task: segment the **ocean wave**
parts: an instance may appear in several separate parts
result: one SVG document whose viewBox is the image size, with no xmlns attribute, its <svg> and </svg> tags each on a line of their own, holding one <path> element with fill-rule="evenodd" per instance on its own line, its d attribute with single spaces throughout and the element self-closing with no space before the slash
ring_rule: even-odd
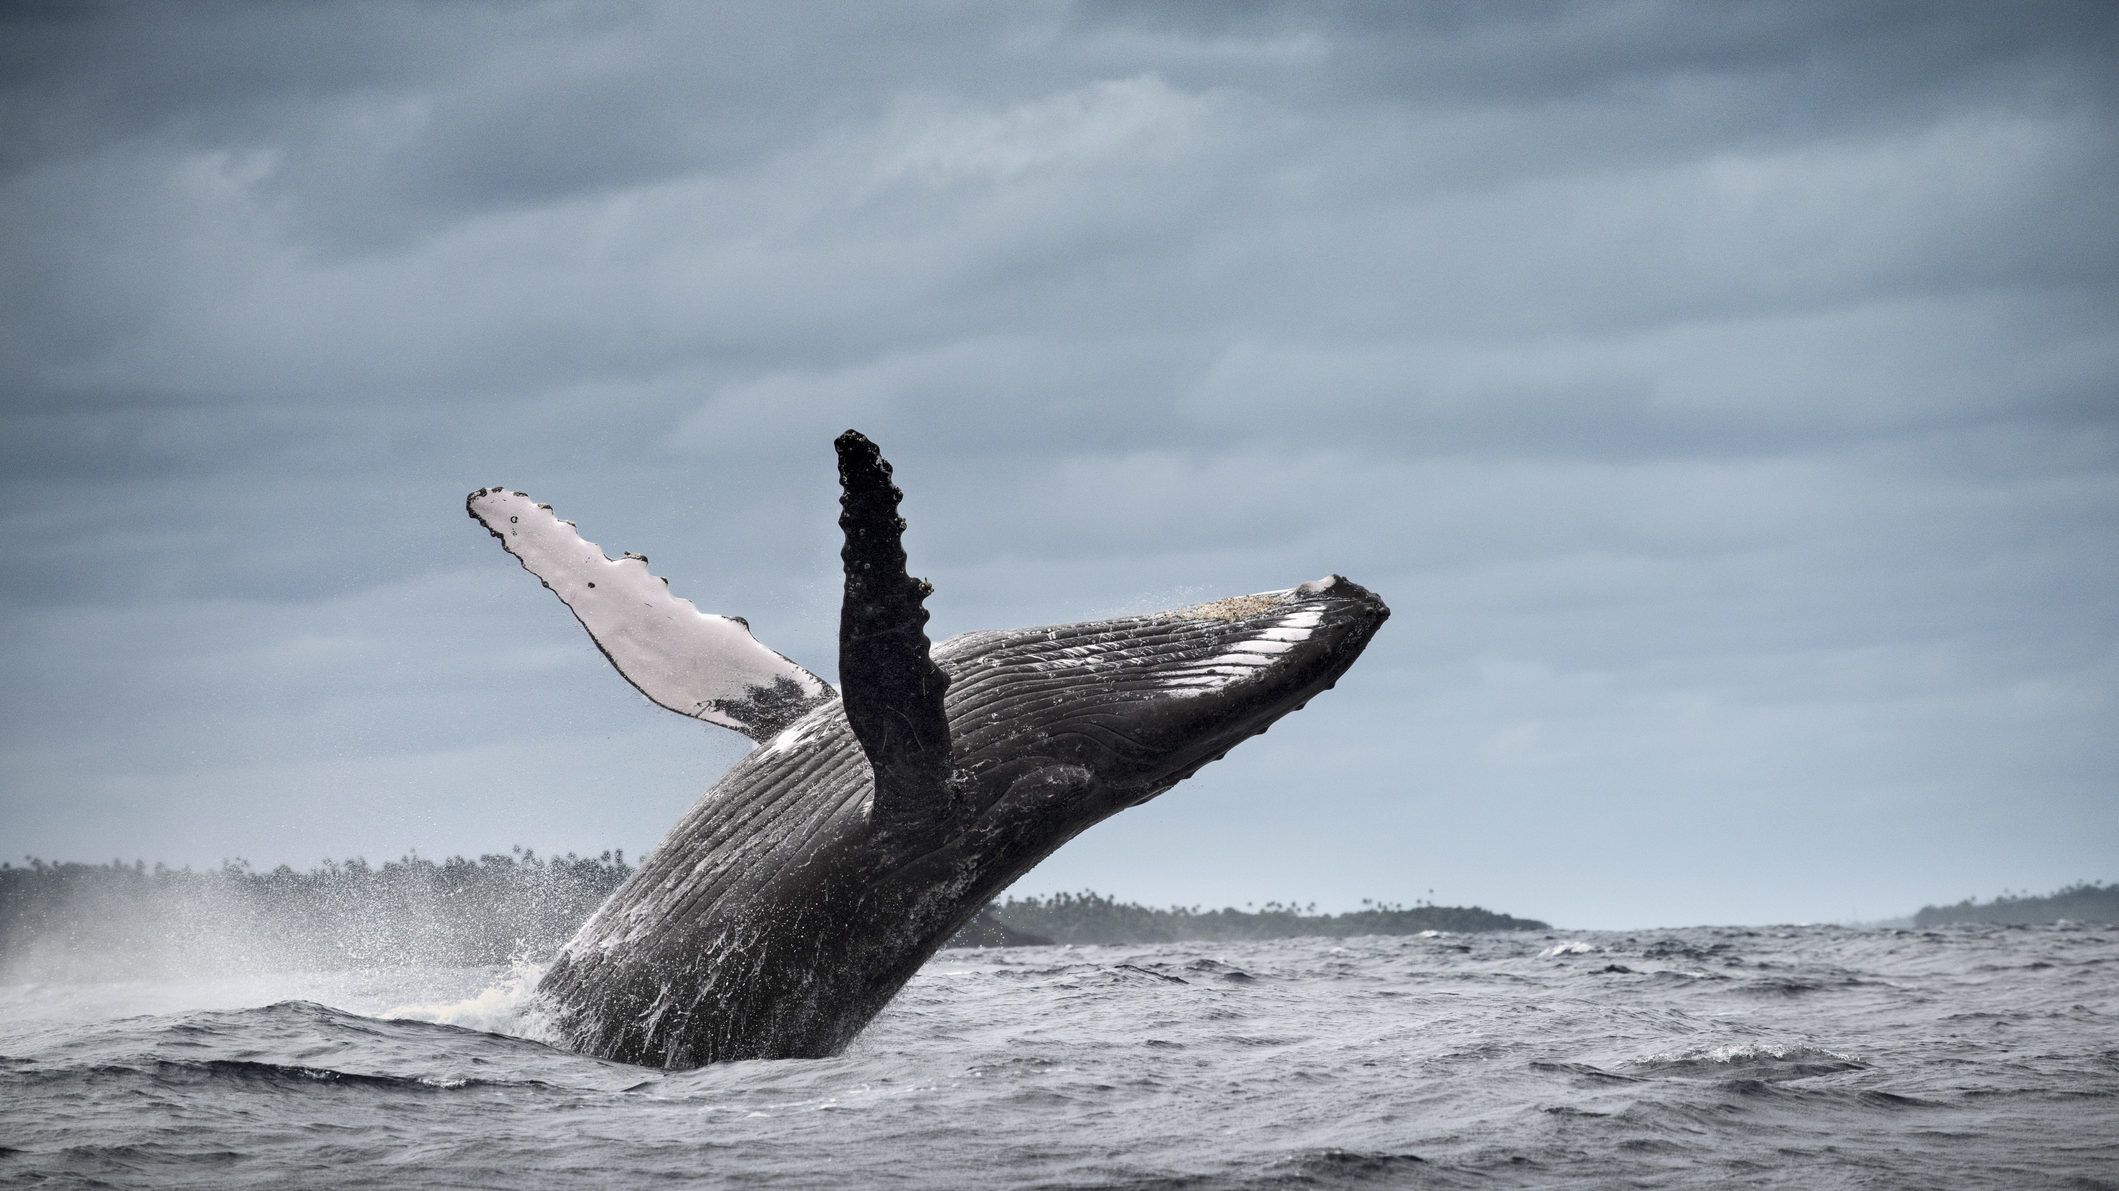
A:
<svg viewBox="0 0 2119 1191">
<path fill-rule="evenodd" d="M 2063 946 L 2070 961 L 2119 959 L 2119 933 L 1954 932 L 1945 948 L 1914 935 L 1815 929 L 1754 933 L 1740 975 L 1720 976 L 1726 930 L 1463 937 L 1471 954 L 1404 940 L 1291 940 L 1230 947 L 1168 946 L 943 956 L 839 1058 L 723 1064 L 674 1075 L 586 1058 L 528 1039 L 535 969 L 395 969 L 386 977 L 167 986 L 147 1000 L 165 1006 L 197 991 L 211 1006 L 133 1015 L 138 991 L 0 989 L 0 1183 L 274 1187 L 314 1180 L 340 1185 L 702 1185 L 1387 1186 L 1834 1184 L 1856 1174 L 1890 1186 L 2080 1186 L 2107 1175 L 2114 1152 L 2090 1127 L 2119 1097 L 2119 1016 L 2080 966 L 2030 967 Z M 1816 984 L 1818 992 L 1764 995 L 1745 986 L 1759 978 Z M 1585 942 L 1602 955 L 1535 960 L 1540 948 Z M 1717 979 L 1645 970 L 1703 964 Z"/>
<path fill-rule="evenodd" d="M 1634 1071 L 1655 1075 L 1705 1077 L 1722 1079 L 1751 1078 L 1766 1080 L 1810 1078 L 1819 1075 L 1868 1069 L 1869 1065 L 1849 1055 L 1809 1043 L 1745 1042 L 1683 1048 L 1657 1053 L 1630 1064 Z"/>
</svg>

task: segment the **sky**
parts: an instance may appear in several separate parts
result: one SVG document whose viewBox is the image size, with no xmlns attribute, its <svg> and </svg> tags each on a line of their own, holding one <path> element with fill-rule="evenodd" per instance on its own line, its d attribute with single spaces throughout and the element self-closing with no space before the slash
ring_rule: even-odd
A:
<svg viewBox="0 0 2119 1191">
<path fill-rule="evenodd" d="M 857 426 L 896 463 L 914 572 L 933 579 L 934 635 L 1140 612 L 1343 573 L 1386 597 L 1395 615 L 1338 688 L 1169 793 L 1068 843 L 1015 891 L 1094 890 L 1159 905 L 1436 900 L 1592 928 L 1884 918 L 1961 897 L 2119 877 L 2119 8 L 2084 4 L 1614 3 L 8 5 L 0 18 L 0 533 L 0 854 L 305 867 L 323 858 L 647 849 L 748 742 L 655 708 L 614 674 L 561 606 L 463 514 L 466 491 L 502 484 L 549 502 L 609 552 L 638 551 L 701 609 L 747 617 L 761 640 L 834 679 L 838 587 L 832 436 Z"/>
</svg>

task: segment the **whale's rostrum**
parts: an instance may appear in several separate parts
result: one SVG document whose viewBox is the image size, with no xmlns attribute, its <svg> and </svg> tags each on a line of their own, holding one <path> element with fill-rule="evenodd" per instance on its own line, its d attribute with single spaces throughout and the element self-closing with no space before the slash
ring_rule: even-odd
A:
<svg viewBox="0 0 2119 1191">
<path fill-rule="evenodd" d="M 1154 797 L 1337 681 L 1389 613 L 1374 594 L 1339 576 L 1186 608 L 1084 623 L 961 634 L 929 647 L 924 582 L 908 576 L 892 470 L 869 440 L 850 430 L 837 440 L 844 539 L 839 691 L 754 639 L 741 619 L 702 614 L 671 594 L 636 555 L 611 561 L 543 506 L 503 488 L 472 493 L 468 510 L 570 607 L 620 673 L 657 704 L 750 734 L 758 745 L 704 795 L 563 948 L 538 985 L 541 1006 L 567 1045 L 606 1058 L 676 1068 L 734 1059 L 826 1056 L 840 1052 L 932 953 L 991 899 L 1052 851 L 1097 821 Z"/>
</svg>

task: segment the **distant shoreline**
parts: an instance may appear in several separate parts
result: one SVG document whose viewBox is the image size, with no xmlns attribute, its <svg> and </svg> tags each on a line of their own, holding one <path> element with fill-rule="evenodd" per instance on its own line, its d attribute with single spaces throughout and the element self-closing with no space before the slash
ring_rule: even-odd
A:
<svg viewBox="0 0 2119 1191">
<path fill-rule="evenodd" d="M 1922 928 L 1952 924 L 2041 925 L 2062 921 L 2119 923 L 2119 883 L 2109 883 L 2078 882 L 2046 895 L 2031 895 L 2006 892 L 1985 903 L 1969 898 L 1949 906 L 1923 906 L 1912 918 L 1913 927 Z"/>
<path fill-rule="evenodd" d="M 1062 944 L 1139 944 L 1188 941 L 1219 942 L 1304 937 L 1337 937 L 1550 929 L 1550 924 L 1475 907 L 1373 903 L 1362 910 L 1339 914 L 1316 914 L 1315 907 L 1269 902 L 1255 909 L 1182 907 L 1154 908 L 1085 891 L 1041 897 L 1007 897 L 991 904 L 981 914 L 1023 939 Z"/>
<path fill-rule="evenodd" d="M 0 864 L 0 977 L 71 979 L 240 966 L 268 969 L 500 963 L 549 957 L 634 869 L 621 852 L 545 857 L 519 847 L 507 853 L 433 861 L 411 855 L 375 866 L 359 859 L 299 871 L 285 865 L 261 873 L 240 860 L 202 871 L 133 862 Z M 997 899 L 946 945 L 952 947 L 1240 942 L 1287 938 L 1554 930 L 1549 923 L 1476 907 L 1371 903 L 1354 912 L 1318 914 L 1313 906 L 1268 902 L 1254 908 L 1153 907 L 1087 892 Z M 2034 925 L 2066 920 L 2089 923 L 2119 922 L 2119 885 L 2081 882 L 2042 896 L 2015 894 L 1921 908 L 1908 925 L 1923 929 L 1953 924 Z"/>
<path fill-rule="evenodd" d="M 622 852 L 546 857 L 518 847 L 509 852 L 434 861 L 411 855 L 377 865 L 358 858 L 299 871 L 285 865 L 261 872 L 240 859 L 204 871 L 142 862 L 0 864 L 0 978 L 76 979 L 193 970 L 388 967 L 410 965 L 483 965 L 548 958 L 634 869 Z M 1087 892 L 1046 897 L 1007 897 L 987 906 L 948 947 L 1249 940 L 1503 930 L 1549 930 L 1547 923 L 1471 907 L 1375 903 L 1345 914 L 1317 914 L 1314 907 L 1268 902 L 1255 909 L 1154 908 Z"/>
</svg>

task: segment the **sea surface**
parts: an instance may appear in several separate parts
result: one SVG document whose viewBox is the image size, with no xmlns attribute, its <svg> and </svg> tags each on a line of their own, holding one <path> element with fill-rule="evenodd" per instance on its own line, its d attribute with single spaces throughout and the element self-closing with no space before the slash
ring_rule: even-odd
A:
<svg viewBox="0 0 2119 1191">
<path fill-rule="evenodd" d="M 942 952 L 841 1058 L 743 1063 L 671 1074 L 584 1058 L 542 1045 L 525 991 L 534 969 L 420 968 L 0 987 L 0 1181 L 10 1185 L 204 1187 L 364 1186 L 1215 1187 L 1230 1186 L 2119 1187 L 2119 929 L 2062 926 L 1911 931 L 1811 927 L 1409 937 Z"/>
</svg>

